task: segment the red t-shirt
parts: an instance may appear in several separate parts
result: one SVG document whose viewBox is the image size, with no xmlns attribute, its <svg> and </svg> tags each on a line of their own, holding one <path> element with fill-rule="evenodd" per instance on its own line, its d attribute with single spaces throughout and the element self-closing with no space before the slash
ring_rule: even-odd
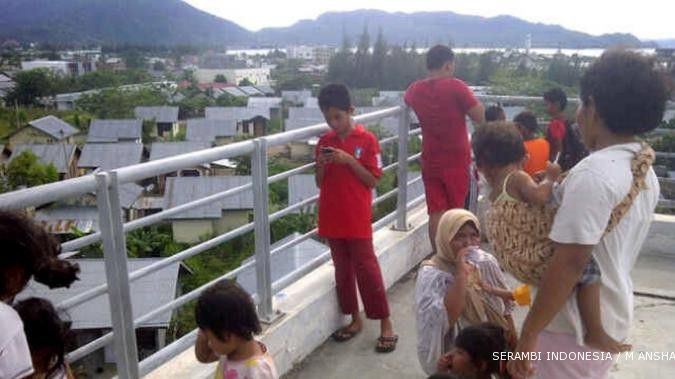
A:
<svg viewBox="0 0 675 379">
<path fill-rule="evenodd" d="M 324 165 L 324 176 L 320 186 L 318 226 L 320 236 L 326 238 L 338 238 L 353 239 L 372 238 L 372 189 L 363 184 L 348 165 L 332 163 Z M 380 177 L 382 173 L 382 167 L 379 142 L 374 134 L 365 129 L 363 125 L 357 124 L 353 128 L 349 135 L 342 141 L 332 129 L 321 137 L 315 151 L 317 158 L 321 147 L 325 146 L 338 148 L 353 156 L 369 171 L 376 177 Z"/>
<path fill-rule="evenodd" d="M 449 77 L 419 80 L 410 85 L 405 94 L 404 100 L 414 111 L 418 117 L 422 131 L 422 160 L 423 170 L 430 174 L 449 168 L 455 169 L 468 167 L 470 163 L 470 147 L 466 122 L 466 115 L 469 110 L 478 104 L 472 92 L 464 82 L 458 79 Z"/>
<path fill-rule="evenodd" d="M 562 142 L 565 136 L 566 130 L 566 125 L 564 119 L 558 118 L 553 118 L 549 123 L 547 130 L 547 139 L 552 142 L 556 140 Z"/>
</svg>

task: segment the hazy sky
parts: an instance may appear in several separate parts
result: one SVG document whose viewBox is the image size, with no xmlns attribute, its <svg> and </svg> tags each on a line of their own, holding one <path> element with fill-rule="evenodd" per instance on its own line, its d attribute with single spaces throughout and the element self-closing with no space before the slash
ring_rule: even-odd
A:
<svg viewBox="0 0 675 379">
<path fill-rule="evenodd" d="M 561 25 L 566 28 L 597 35 L 605 33 L 620 32 L 631 33 L 642 39 L 656 39 L 675 38 L 675 3 L 671 0 L 544 0 L 395 0 L 343 0 L 339 1 L 313 0 L 184 0 L 188 3 L 200 9 L 227 19 L 253 31 L 270 26 L 288 26 L 301 19 L 313 19 L 322 13 L 329 11 L 341 11 L 367 8 L 372 9 L 379 9 L 392 12 L 451 11 L 462 14 L 476 15 L 488 17 L 506 14 L 518 17 L 529 21 Z M 560 7 L 559 11 L 554 11 L 554 7 Z"/>
</svg>

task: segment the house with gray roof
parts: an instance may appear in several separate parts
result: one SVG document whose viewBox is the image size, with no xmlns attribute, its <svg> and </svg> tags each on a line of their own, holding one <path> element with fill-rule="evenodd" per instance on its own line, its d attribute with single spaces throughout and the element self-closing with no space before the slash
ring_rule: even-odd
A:
<svg viewBox="0 0 675 379">
<path fill-rule="evenodd" d="M 247 107 L 252 108 L 250 107 L 259 108 L 277 108 L 281 107 L 282 99 L 281 97 L 249 97 L 248 100 Z"/>
<path fill-rule="evenodd" d="M 9 145 L 13 146 L 21 144 L 47 144 L 59 142 L 63 142 L 69 144 L 73 143 L 73 136 L 79 133 L 79 130 L 66 122 L 52 115 L 49 115 L 38 119 L 30 121 L 27 126 L 19 129 L 9 136 Z"/>
<path fill-rule="evenodd" d="M 178 107 L 170 106 L 152 106 L 148 107 L 142 106 L 134 108 L 134 114 L 136 118 L 145 121 L 154 121 L 156 124 L 156 130 L 152 132 L 157 136 L 163 137 L 174 136 L 179 132 L 178 114 L 179 110 Z"/>
<path fill-rule="evenodd" d="M 281 92 L 281 96 L 284 101 L 289 103 L 295 106 L 303 106 L 306 99 L 311 97 L 311 90 L 286 90 Z"/>
<path fill-rule="evenodd" d="M 89 131 L 87 139 L 87 143 L 105 143 L 130 142 L 141 143 L 142 135 L 142 120 L 138 119 L 93 119 L 89 127 Z"/>
<path fill-rule="evenodd" d="M 139 217 L 138 210 L 133 206 L 141 196 L 145 189 L 136 183 L 126 183 L 119 186 L 119 201 L 122 214 L 124 221 L 130 221 Z M 54 222 L 59 222 L 58 216 L 62 218 L 61 209 L 73 208 L 73 207 L 82 209 L 88 207 L 92 208 L 95 211 L 97 206 L 96 192 L 90 192 L 71 198 L 65 200 L 56 204 L 51 207 L 41 209 L 50 212 L 55 216 Z M 98 214 L 94 212 L 96 220 L 98 220 Z M 70 220 L 70 218 L 64 216 L 63 220 Z M 69 210 L 64 212 L 68 213 L 72 211 Z"/>
<path fill-rule="evenodd" d="M 37 157 L 40 163 L 48 165 L 49 164 L 54 165 L 61 179 L 76 176 L 77 159 L 80 153 L 76 145 L 70 144 L 20 144 L 12 147 L 11 145 L 6 149 L 6 153 L 9 157 L 6 162 L 9 163 L 24 152 L 29 151 Z"/>
<path fill-rule="evenodd" d="M 98 211 L 96 206 L 60 205 L 42 208 L 36 211 L 34 220 L 50 233 L 57 235 L 72 235 L 76 230 L 84 233 L 93 233 L 99 231 L 99 226 Z"/>
<path fill-rule="evenodd" d="M 179 275 L 189 272 L 183 264 L 177 262 L 171 264 L 130 283 L 132 316 L 136 319 L 172 301 L 179 295 L 180 288 L 178 284 Z M 47 299 L 54 304 L 58 304 L 72 297 L 106 283 L 106 273 L 104 259 L 71 259 L 80 266 L 79 279 L 68 288 L 51 289 L 33 280 L 16 298 L 20 300 L 30 297 L 39 297 Z M 103 294 L 88 301 L 69 309 L 66 317 L 72 322 L 71 326 L 77 346 L 81 346 L 109 332 L 112 327 L 111 312 L 107 294 Z M 173 312 L 166 312 L 143 322 L 136 328 L 136 332 L 140 355 L 145 358 L 166 345 L 166 334 L 171 322 Z M 78 361 L 78 365 L 83 365 L 92 372 L 108 363 L 115 363 L 113 345 L 109 345 Z M 129 258 L 127 263 L 129 271 L 136 271 L 158 262 L 163 258 Z"/>
<path fill-rule="evenodd" d="M 319 109 L 318 99 L 315 97 L 309 97 L 304 100 L 303 106 L 306 108 L 310 108 Z"/>
<path fill-rule="evenodd" d="M 177 142 L 153 142 L 150 149 L 150 161 L 162 159 L 188 153 L 211 148 L 211 143 L 206 141 L 181 141 Z M 158 178 L 158 185 L 159 193 L 164 193 L 166 178 L 176 176 L 180 177 L 187 176 L 206 176 L 211 175 L 210 167 L 209 163 L 205 163 L 194 167 L 186 167 L 178 171 L 161 175 Z"/>
<path fill-rule="evenodd" d="M 253 203 L 253 194 L 251 189 L 238 194 L 201 207 L 191 209 L 169 217 L 172 224 L 174 240 L 191 243 L 199 241 L 200 237 L 209 236 L 215 234 L 220 234 L 249 222 Z M 169 209 L 208 196 L 251 183 L 251 176 L 207 176 L 203 177 L 167 177 L 164 198 L 164 210 Z"/>
<path fill-rule="evenodd" d="M 80 171 L 80 175 L 85 175 L 97 169 L 105 171 L 141 163 L 143 152 L 143 145 L 136 143 L 128 143 L 88 143 L 84 145 L 78 164 L 78 168 Z"/>
<path fill-rule="evenodd" d="M 254 86 L 239 86 L 238 88 L 249 96 L 265 96 L 265 93 Z"/>
<path fill-rule="evenodd" d="M 272 282 L 276 282 L 316 258 L 329 251 L 327 246 L 315 240 L 310 238 L 291 246 L 276 253 L 271 255 L 271 276 Z M 237 276 L 237 282 L 250 294 L 256 293 L 256 272 L 255 265 L 252 265 L 242 271 Z M 271 245 L 271 251 L 288 243 L 301 236 L 299 232 L 295 232 Z M 242 265 L 252 261 L 253 257 L 241 263 Z"/>
<path fill-rule="evenodd" d="M 254 87 L 264 94 L 266 96 L 272 96 L 275 94 L 275 90 L 270 85 L 266 84 L 255 84 L 255 86 Z"/>
<path fill-rule="evenodd" d="M 271 112 L 269 108 L 259 107 L 205 107 L 205 115 L 207 119 L 233 120 L 237 120 L 238 124 L 238 134 L 259 137 L 267 134 L 267 125 L 271 118 Z"/>
<path fill-rule="evenodd" d="M 187 120 L 186 140 L 191 141 L 207 142 L 211 144 L 220 145 L 231 143 L 238 132 L 238 121 L 235 119 L 216 119 L 202 118 L 200 119 L 191 119 Z"/>
</svg>

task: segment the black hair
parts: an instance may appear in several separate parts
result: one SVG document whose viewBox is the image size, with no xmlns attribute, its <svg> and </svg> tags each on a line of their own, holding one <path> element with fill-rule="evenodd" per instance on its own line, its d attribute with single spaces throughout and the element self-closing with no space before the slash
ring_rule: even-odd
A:
<svg viewBox="0 0 675 379">
<path fill-rule="evenodd" d="M 588 68 L 582 77 L 580 83 L 580 96 L 585 106 L 589 105 L 592 98 L 598 116 L 603 120 L 607 128 L 614 133 L 622 135 L 632 135 L 644 133 L 657 127 L 662 120 L 665 109 L 665 105 L 669 95 L 664 74 L 655 69 L 653 61 L 637 53 L 626 51 L 615 50 L 606 52 Z"/>
<path fill-rule="evenodd" d="M 491 105 L 486 108 L 485 113 L 485 118 L 486 122 L 489 122 L 498 121 L 502 120 L 504 115 L 505 115 L 503 108 L 498 105 Z"/>
<path fill-rule="evenodd" d="M 431 375 L 426 379 L 461 379 L 458 376 L 451 373 L 435 373 Z"/>
<path fill-rule="evenodd" d="M 200 329 L 209 330 L 222 340 L 224 333 L 232 333 L 246 340 L 251 340 L 255 334 L 259 334 L 262 330 L 255 307 L 250 295 L 234 281 L 225 280 L 205 290 L 199 297 L 195 311 L 196 323 Z"/>
<path fill-rule="evenodd" d="M 448 47 L 440 44 L 434 46 L 429 49 L 426 55 L 426 65 L 428 70 L 434 70 L 439 69 L 448 62 L 454 62 L 454 52 Z"/>
<path fill-rule="evenodd" d="M 535 133 L 539 128 L 538 122 L 536 117 L 534 113 L 527 111 L 523 111 L 518 114 L 514 117 L 513 122 L 523 127 L 531 133 Z"/>
<path fill-rule="evenodd" d="M 545 92 L 543 95 L 544 100 L 554 104 L 558 104 L 561 111 L 565 109 L 567 104 L 567 97 L 565 93 L 562 89 L 558 88 L 554 88 Z"/>
<path fill-rule="evenodd" d="M 352 105 L 348 88 L 343 84 L 332 83 L 325 86 L 320 90 L 318 97 L 318 103 L 322 112 L 326 112 L 331 107 L 333 107 L 348 112 Z"/>
<path fill-rule="evenodd" d="M 65 362 L 64 357 L 67 344 L 70 338 L 70 323 L 62 320 L 54 307 L 48 300 L 34 297 L 18 302 L 14 307 L 21 319 L 35 368 L 38 373 L 45 373 L 46 379 L 63 367 Z"/>
<path fill-rule="evenodd" d="M 21 291 L 32 277 L 38 282 L 46 285 L 50 288 L 68 287 L 78 278 L 79 268 L 77 264 L 57 258 L 61 251 L 61 247 L 58 241 L 44 229 L 22 213 L 15 211 L 0 210 L 0 245 L 2 249 L 0 255 L 0 296 L 11 298 Z M 9 281 L 17 277 L 19 274 L 22 282 L 20 288 Z"/>
<path fill-rule="evenodd" d="M 508 346 L 504 328 L 492 323 L 482 323 L 477 325 L 469 326 L 461 330 L 455 340 L 455 346 L 462 349 L 467 352 L 476 367 L 481 367 L 481 364 L 485 363 L 485 374 L 499 374 L 501 369 L 499 359 L 495 359 L 494 353 L 501 353 L 507 351 Z"/>
<path fill-rule="evenodd" d="M 478 167 L 501 167 L 521 161 L 526 155 L 523 139 L 521 135 L 514 124 L 510 122 L 491 122 L 479 128 L 473 135 L 471 141 L 476 163 Z"/>
</svg>

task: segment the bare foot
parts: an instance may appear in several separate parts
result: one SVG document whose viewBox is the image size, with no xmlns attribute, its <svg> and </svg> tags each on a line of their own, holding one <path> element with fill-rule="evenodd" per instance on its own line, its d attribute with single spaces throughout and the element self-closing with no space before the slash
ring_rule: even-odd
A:
<svg viewBox="0 0 675 379">
<path fill-rule="evenodd" d="M 632 345 L 623 343 L 615 340 L 606 334 L 604 330 L 600 330 L 599 332 L 592 333 L 588 333 L 585 338 L 586 345 L 592 348 L 602 351 L 609 352 L 613 354 L 617 354 L 623 352 L 632 350 Z"/>
</svg>

